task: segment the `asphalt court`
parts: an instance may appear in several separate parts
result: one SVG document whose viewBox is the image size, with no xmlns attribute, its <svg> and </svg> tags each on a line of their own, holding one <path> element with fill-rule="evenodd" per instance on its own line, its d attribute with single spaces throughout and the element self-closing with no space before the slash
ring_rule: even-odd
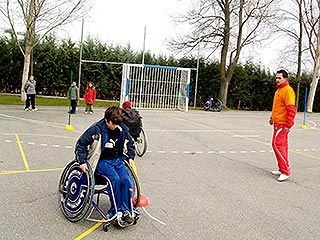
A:
<svg viewBox="0 0 320 240">
<path fill-rule="evenodd" d="M 296 119 L 296 123 L 290 134 L 290 156 L 292 175 L 287 182 L 279 183 L 269 172 L 275 168 L 275 160 L 270 144 L 272 129 L 268 124 L 269 112 L 247 112 L 229 111 L 218 113 L 199 111 L 182 112 L 141 110 L 144 126 L 148 136 L 148 152 L 141 158 L 136 158 L 138 173 L 143 192 L 150 199 L 150 206 L 146 209 L 152 216 L 167 225 L 161 224 L 142 211 L 141 217 L 137 225 L 121 230 L 111 228 L 106 234 L 99 224 L 84 220 L 78 223 L 70 223 L 62 216 L 58 204 L 57 186 L 63 167 L 74 158 L 74 146 L 77 139 L 86 128 L 103 116 L 103 108 L 96 109 L 94 115 L 84 115 L 82 109 L 71 117 L 71 124 L 75 127 L 75 131 L 67 131 L 63 128 L 68 122 L 67 107 L 42 107 L 38 112 L 24 112 L 21 106 L 0 106 L 0 184 L 2 191 L 0 198 L 0 239 L 168 239 L 320 239 L 320 209 L 319 205 L 320 193 L 319 181 L 320 177 L 320 114 L 316 113 L 307 117 L 313 127 L 303 130 L 298 127 L 302 124 L 303 113 L 299 113 Z"/>
</svg>

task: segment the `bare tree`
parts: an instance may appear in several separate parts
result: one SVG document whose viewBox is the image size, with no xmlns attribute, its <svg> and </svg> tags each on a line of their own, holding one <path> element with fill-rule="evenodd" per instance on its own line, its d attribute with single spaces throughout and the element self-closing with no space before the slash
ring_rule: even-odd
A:
<svg viewBox="0 0 320 240">
<path fill-rule="evenodd" d="M 33 48 L 51 31 L 56 28 L 72 21 L 78 18 L 86 12 L 88 6 L 87 3 L 90 0 L 5 0 L 0 3 L 0 14 L 5 17 L 24 57 L 24 64 L 21 85 L 21 100 L 25 100 L 23 88 L 28 77 L 30 68 L 30 60 Z M 18 36 L 17 34 L 18 30 L 24 32 L 25 39 L 22 46 L 22 42 L 18 40 Z"/>
<path fill-rule="evenodd" d="M 264 26 L 268 23 L 276 13 L 273 6 L 276 5 L 276 0 L 263 0 L 265 1 L 253 0 L 198 0 L 193 8 L 184 15 L 177 17 L 180 22 L 186 22 L 190 25 L 192 32 L 176 39 L 171 41 L 171 45 L 177 49 L 193 49 L 200 43 L 206 45 L 204 46 L 208 51 L 207 56 L 218 53 L 220 57 L 221 68 L 220 66 L 221 82 L 219 97 L 226 107 L 227 102 L 228 87 L 240 57 L 240 54 L 244 47 L 262 40 L 267 37 L 265 33 L 269 28 Z"/>
<path fill-rule="evenodd" d="M 303 21 L 304 23 L 303 14 L 303 9 L 302 0 L 292 0 L 286 2 L 288 3 L 280 11 L 281 18 L 275 26 L 278 32 L 285 34 L 285 38 L 288 39 L 287 44 L 281 55 L 284 57 L 283 61 L 285 61 L 289 64 L 297 67 L 296 74 L 297 86 L 296 107 L 298 108 L 299 101 L 300 87 L 302 66 L 303 62 L 302 58 L 304 53 L 308 50 L 308 46 L 304 44 L 304 34 Z M 291 3 L 295 4 L 292 8 L 287 5 Z M 292 55 L 293 59 L 290 59 Z"/>
<path fill-rule="evenodd" d="M 307 109 L 308 112 L 312 112 L 313 108 L 314 99 L 319 79 L 320 71 L 320 0 L 303 0 L 304 14 L 304 25 L 305 31 L 308 37 L 308 42 L 309 46 L 310 54 L 313 60 L 313 69 L 312 80 L 310 85 L 310 89 L 308 98 Z"/>
</svg>

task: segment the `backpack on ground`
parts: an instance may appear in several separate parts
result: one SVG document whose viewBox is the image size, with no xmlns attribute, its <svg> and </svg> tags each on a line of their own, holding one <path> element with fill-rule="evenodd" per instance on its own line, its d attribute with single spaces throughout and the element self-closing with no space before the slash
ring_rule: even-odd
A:
<svg viewBox="0 0 320 240">
<path fill-rule="evenodd" d="M 123 122 L 128 126 L 130 133 L 134 138 L 139 137 L 141 131 L 142 123 L 141 118 L 142 120 L 142 118 L 139 113 L 136 109 L 123 109 Z"/>
</svg>

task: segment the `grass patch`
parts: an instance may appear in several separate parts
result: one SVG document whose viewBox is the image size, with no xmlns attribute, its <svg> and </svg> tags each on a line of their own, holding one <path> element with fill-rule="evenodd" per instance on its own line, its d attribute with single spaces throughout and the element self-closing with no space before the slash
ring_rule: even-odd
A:
<svg viewBox="0 0 320 240">
<path fill-rule="evenodd" d="M 58 97 L 42 96 L 37 96 L 36 94 L 36 106 L 69 106 L 69 101 L 65 98 Z M 21 101 L 20 95 L 16 95 L 0 94 L 0 104 L 3 105 L 26 105 L 24 104 L 26 103 Z M 119 106 L 119 101 L 98 100 L 96 100 L 94 104 L 94 107 L 103 107 L 105 108 L 111 106 Z M 80 104 L 79 107 L 85 107 L 85 103 L 84 100 L 80 100 Z"/>
</svg>

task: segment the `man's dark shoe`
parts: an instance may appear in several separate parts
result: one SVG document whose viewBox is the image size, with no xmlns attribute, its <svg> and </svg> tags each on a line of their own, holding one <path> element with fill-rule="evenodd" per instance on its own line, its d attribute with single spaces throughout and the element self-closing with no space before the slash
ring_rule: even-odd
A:
<svg viewBox="0 0 320 240">
<path fill-rule="evenodd" d="M 129 211 L 125 211 L 124 213 L 123 211 L 122 220 L 129 224 L 132 224 L 134 220 Z"/>
</svg>

